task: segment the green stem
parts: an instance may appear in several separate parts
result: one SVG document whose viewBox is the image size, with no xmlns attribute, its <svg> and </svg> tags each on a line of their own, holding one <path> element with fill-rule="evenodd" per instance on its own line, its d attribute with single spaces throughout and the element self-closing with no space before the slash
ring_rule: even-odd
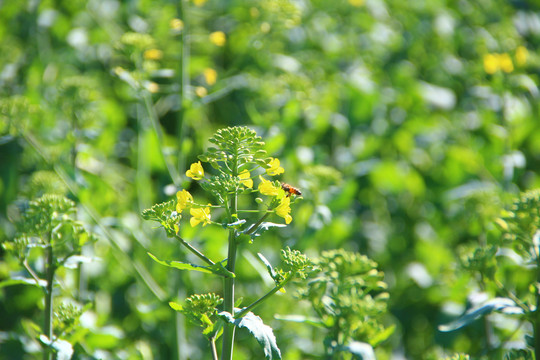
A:
<svg viewBox="0 0 540 360">
<path fill-rule="evenodd" d="M 233 317 L 236 319 L 241 318 L 249 312 L 254 308 L 262 303 L 275 293 L 286 285 L 294 276 L 294 275 L 291 271 L 288 276 L 278 285 L 277 285 L 271 290 L 263 296 L 251 304 L 246 307 L 240 312 Z"/>
<path fill-rule="evenodd" d="M 44 333 L 50 341 L 53 341 L 53 286 L 55 270 L 54 257 L 52 246 L 49 244 L 46 248 L 46 281 L 47 283 L 45 293 L 45 304 L 44 325 L 43 327 Z M 48 346 L 44 351 L 43 356 L 43 360 L 53 360 L 53 355 Z"/>
<path fill-rule="evenodd" d="M 233 360 L 233 349 L 235 330 L 234 324 L 226 324 L 224 328 L 222 348 L 221 360 Z M 224 310 L 234 316 L 235 278 L 224 278 Z M 233 273 L 235 272 L 237 246 L 236 239 L 236 229 L 229 229 L 228 247 L 227 270 Z M 234 194 L 231 199 L 230 207 L 228 208 L 229 222 L 233 223 L 233 215 L 237 213 L 237 194 Z M 234 153 L 233 176 L 238 176 L 237 154 Z"/>
<path fill-rule="evenodd" d="M 540 359 L 540 296 L 539 292 L 540 280 L 540 259 L 537 255 L 536 259 L 537 263 L 537 280 L 535 285 L 536 289 L 536 308 L 534 312 L 533 329 L 534 327 L 534 345 L 535 359 Z"/>
<path fill-rule="evenodd" d="M 267 212 L 255 223 L 244 233 L 248 235 L 254 232 L 258 227 L 272 212 Z"/>
<path fill-rule="evenodd" d="M 175 238 L 181 242 L 182 244 L 183 245 L 194 254 L 204 261 L 210 265 L 215 265 L 215 263 L 210 259 L 203 254 L 198 250 L 181 238 L 180 236 L 176 235 L 175 234 Z"/>
</svg>

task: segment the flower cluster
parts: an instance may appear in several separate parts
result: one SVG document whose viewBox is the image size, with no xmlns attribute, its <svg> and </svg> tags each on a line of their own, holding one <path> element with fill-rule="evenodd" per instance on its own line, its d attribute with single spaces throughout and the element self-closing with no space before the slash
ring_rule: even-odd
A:
<svg viewBox="0 0 540 360">
<path fill-rule="evenodd" d="M 514 71 L 514 63 L 509 53 L 492 53 L 484 55 L 483 59 L 483 63 L 484 69 L 487 74 L 494 74 L 500 70 L 506 73 L 510 73 Z M 526 64 L 528 56 L 528 50 L 523 46 L 519 46 L 515 51 L 514 58 L 517 65 L 522 65 Z"/>
<path fill-rule="evenodd" d="M 246 190 L 257 191 L 261 194 L 272 197 L 271 206 L 271 210 L 284 219 L 287 224 L 291 223 L 292 219 L 290 206 L 291 200 L 290 196 L 282 188 L 277 181 L 271 181 L 259 175 L 260 181 L 257 190 L 253 190 L 254 182 L 250 170 L 244 168 L 237 176 L 237 184 L 241 184 Z M 201 223 L 204 226 L 211 223 L 211 207 L 220 207 L 220 205 L 214 205 L 209 204 L 205 206 L 195 203 L 192 195 L 184 189 L 177 192 L 176 196 L 177 198 L 176 210 L 179 215 L 186 209 L 189 209 L 191 217 L 190 222 L 192 227 L 196 226 Z M 206 179 L 204 169 L 200 161 L 192 164 L 186 172 L 186 176 L 195 180 L 205 180 L 209 182 L 217 179 Z M 277 158 L 270 158 L 264 173 L 270 176 L 276 176 L 284 173 L 284 169 Z"/>
</svg>

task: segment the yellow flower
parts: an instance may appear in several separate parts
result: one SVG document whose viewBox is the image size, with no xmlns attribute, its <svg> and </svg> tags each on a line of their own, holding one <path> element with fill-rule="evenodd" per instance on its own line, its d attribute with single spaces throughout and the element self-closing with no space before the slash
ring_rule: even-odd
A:
<svg viewBox="0 0 540 360">
<path fill-rule="evenodd" d="M 150 49 L 145 51 L 144 51 L 143 55 L 144 59 L 151 60 L 158 60 L 162 58 L 163 57 L 163 53 L 161 50 L 157 49 Z"/>
<path fill-rule="evenodd" d="M 252 188 L 253 186 L 253 181 L 250 176 L 250 172 L 246 169 L 242 171 L 238 176 L 241 181 L 241 183 L 245 186 L 249 188 Z"/>
<path fill-rule="evenodd" d="M 193 228 L 201 222 L 203 222 L 203 226 L 205 226 L 211 222 L 210 207 L 205 207 L 207 208 L 192 208 L 190 209 L 190 213 L 192 217 L 190 220 L 190 224 Z"/>
<path fill-rule="evenodd" d="M 200 161 L 196 163 L 191 164 L 190 169 L 186 172 L 186 176 L 193 178 L 195 180 L 201 180 L 204 176 L 204 170 Z"/>
<path fill-rule="evenodd" d="M 511 57 L 506 53 L 499 55 L 499 65 L 502 71 L 509 73 L 513 71 L 514 69 L 513 63 Z"/>
<path fill-rule="evenodd" d="M 348 0 L 349 4 L 353 6 L 358 7 L 362 6 L 364 4 L 364 0 Z"/>
<path fill-rule="evenodd" d="M 179 31 L 183 30 L 184 26 L 184 25 L 183 21 L 177 18 L 175 18 L 170 21 L 170 28 L 175 31 Z"/>
<path fill-rule="evenodd" d="M 497 55 L 492 54 L 485 54 L 483 58 L 484 69 L 486 73 L 490 74 L 494 74 L 499 68 L 499 64 Z"/>
<path fill-rule="evenodd" d="M 523 65 L 527 62 L 528 54 L 528 50 L 523 46 L 519 46 L 516 50 L 515 56 L 516 60 L 516 63 L 519 65 Z"/>
<path fill-rule="evenodd" d="M 226 36 L 224 32 L 220 31 L 215 31 L 217 32 L 212 32 L 209 36 L 210 41 L 215 45 L 220 47 L 224 45 L 226 42 Z"/>
<path fill-rule="evenodd" d="M 177 196 L 177 200 L 176 211 L 181 214 L 183 210 L 188 207 L 189 204 L 193 203 L 193 198 L 191 194 L 187 191 L 184 189 L 185 190 L 178 191 L 176 195 Z"/>
<path fill-rule="evenodd" d="M 217 71 L 211 68 L 207 68 L 203 70 L 203 75 L 207 84 L 210 85 L 210 86 L 215 84 L 217 80 Z"/>
<path fill-rule="evenodd" d="M 284 196 L 281 201 L 281 203 L 277 206 L 275 210 L 277 215 L 285 219 L 286 224 L 288 224 L 292 221 L 292 217 L 290 214 L 291 210 L 290 205 L 290 197 Z"/>
<path fill-rule="evenodd" d="M 270 168 L 266 169 L 266 173 L 271 176 L 279 175 L 280 174 L 284 173 L 284 170 L 281 166 L 280 168 L 280 163 L 279 159 L 275 158 L 272 158 L 272 159 L 269 165 L 270 165 Z"/>
<path fill-rule="evenodd" d="M 207 89 L 205 87 L 199 86 L 195 88 L 195 92 L 197 96 L 201 97 L 201 98 L 207 95 L 208 93 Z"/>
<path fill-rule="evenodd" d="M 198 7 L 200 7 L 204 5 L 207 1 L 208 0 L 193 0 L 193 3 Z"/>
<path fill-rule="evenodd" d="M 265 179 L 261 176 L 259 176 L 261 181 L 261 182 L 258 187 L 259 192 L 262 194 L 270 196 L 276 196 L 280 194 L 280 191 L 282 191 L 281 187 L 277 187 L 270 181 Z"/>
</svg>

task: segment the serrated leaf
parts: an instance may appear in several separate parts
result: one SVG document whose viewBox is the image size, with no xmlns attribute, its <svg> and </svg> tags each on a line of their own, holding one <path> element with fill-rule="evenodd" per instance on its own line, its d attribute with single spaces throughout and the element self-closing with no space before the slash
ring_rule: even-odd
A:
<svg viewBox="0 0 540 360">
<path fill-rule="evenodd" d="M 364 342 L 354 341 L 346 345 L 343 345 L 338 348 L 339 351 L 349 352 L 355 356 L 355 358 L 363 360 L 376 360 L 376 359 L 373 347 L 369 344 Z"/>
<path fill-rule="evenodd" d="M 438 329 L 443 332 L 448 332 L 456 330 L 469 324 L 483 316 L 495 311 L 501 312 L 507 314 L 523 314 L 523 310 L 521 308 L 517 307 L 514 301 L 508 298 L 499 298 L 501 297 L 489 300 L 478 306 L 470 309 L 461 317 L 447 324 L 438 326 Z"/>
<path fill-rule="evenodd" d="M 204 266 L 176 261 L 167 261 L 161 260 L 156 257 L 152 254 L 148 252 L 148 254 L 153 260 L 162 265 L 182 270 L 195 271 L 214 274 L 226 277 L 235 277 L 234 273 L 229 271 L 220 263 L 215 264 L 211 266 Z"/>
<path fill-rule="evenodd" d="M 28 285 L 41 287 L 45 287 L 48 283 L 44 280 L 39 279 L 39 284 L 37 284 L 35 279 L 31 278 L 13 277 L 12 278 L 4 281 L 0 282 L 0 288 L 7 287 L 5 286 L 20 285 Z"/>
<path fill-rule="evenodd" d="M 277 345 L 275 336 L 274 336 L 272 328 L 264 324 L 261 318 L 249 311 L 246 315 L 239 319 L 235 319 L 230 313 L 224 311 L 219 314 L 224 320 L 240 328 L 245 328 L 252 334 L 263 349 L 266 360 L 281 359 L 281 353 Z"/>
<path fill-rule="evenodd" d="M 256 254 L 258 255 L 259 259 L 263 262 L 266 267 L 268 272 L 272 278 L 273 279 L 275 279 L 277 275 L 269 261 L 260 253 Z"/>
</svg>

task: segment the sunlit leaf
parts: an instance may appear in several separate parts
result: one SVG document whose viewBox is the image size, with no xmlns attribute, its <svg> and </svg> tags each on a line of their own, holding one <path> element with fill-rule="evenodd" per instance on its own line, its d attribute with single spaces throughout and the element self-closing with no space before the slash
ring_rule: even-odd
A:
<svg viewBox="0 0 540 360">
<path fill-rule="evenodd" d="M 222 318 L 228 322 L 233 324 L 238 327 L 247 329 L 252 334 L 263 349 L 266 360 L 281 359 L 281 353 L 277 345 L 275 336 L 274 336 L 272 328 L 264 324 L 261 318 L 248 311 L 246 315 L 239 319 L 235 319 L 230 313 L 224 311 L 219 313 Z"/>
</svg>

